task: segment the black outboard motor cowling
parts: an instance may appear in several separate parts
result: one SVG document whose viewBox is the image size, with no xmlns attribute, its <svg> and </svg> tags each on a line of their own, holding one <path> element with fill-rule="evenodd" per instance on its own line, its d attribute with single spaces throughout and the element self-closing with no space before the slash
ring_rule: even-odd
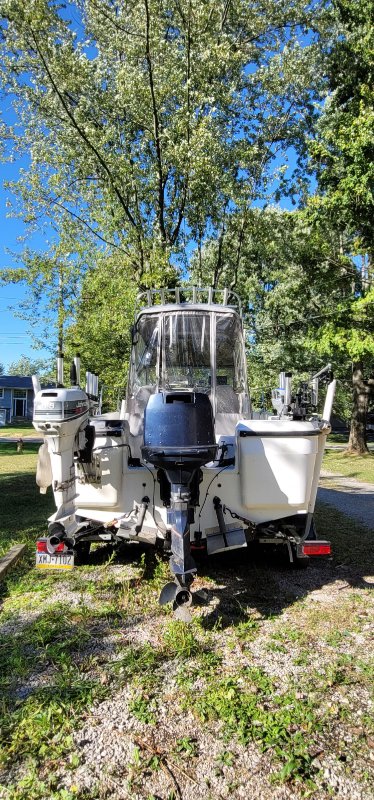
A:
<svg viewBox="0 0 374 800">
<path fill-rule="evenodd" d="M 171 483 L 189 484 L 192 476 L 191 471 L 214 459 L 217 449 L 215 442 L 213 414 L 209 398 L 206 394 L 187 392 L 161 392 L 150 397 L 145 411 L 144 428 L 144 447 L 142 447 L 142 456 L 144 460 L 166 471 Z"/>
<path fill-rule="evenodd" d="M 188 590 L 196 570 L 190 551 L 189 512 L 191 505 L 191 495 L 190 484 L 197 470 L 216 457 L 217 447 L 215 440 L 213 414 L 209 398 L 206 394 L 180 391 L 174 392 L 161 392 L 150 397 L 145 411 L 144 426 L 144 445 L 142 449 L 142 459 L 163 471 L 171 485 L 170 506 L 168 513 L 168 520 L 171 526 L 171 546 L 172 552 L 171 567 L 176 579 L 176 584 L 167 584 L 160 596 L 160 603 L 174 601 L 174 607 L 179 609 L 192 601 Z"/>
</svg>

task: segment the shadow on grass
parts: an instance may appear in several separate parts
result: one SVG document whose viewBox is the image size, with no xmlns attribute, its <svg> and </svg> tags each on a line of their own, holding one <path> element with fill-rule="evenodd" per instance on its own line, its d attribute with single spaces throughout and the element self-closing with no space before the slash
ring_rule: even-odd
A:
<svg viewBox="0 0 374 800">
<path fill-rule="evenodd" d="M 340 512 L 320 502 L 316 511 L 317 533 L 319 538 L 331 540 L 333 557 L 328 559 L 311 559 L 307 569 L 296 569 L 289 564 L 286 553 L 272 553 L 267 551 L 239 550 L 213 557 L 199 567 L 199 575 L 212 579 L 223 586 L 208 589 L 211 599 L 218 598 L 219 602 L 212 611 L 205 616 L 202 625 L 208 629 L 213 628 L 219 619 L 221 627 L 226 628 L 246 617 L 246 607 L 254 608 L 264 617 L 281 614 L 284 609 L 315 591 L 342 580 L 354 589 L 374 590 L 374 583 L 367 579 L 374 574 L 372 556 L 372 537 L 369 530 Z"/>
</svg>

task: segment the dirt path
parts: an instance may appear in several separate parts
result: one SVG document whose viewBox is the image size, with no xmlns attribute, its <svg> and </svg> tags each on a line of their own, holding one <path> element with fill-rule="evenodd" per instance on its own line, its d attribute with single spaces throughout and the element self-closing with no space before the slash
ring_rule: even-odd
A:
<svg viewBox="0 0 374 800">
<path fill-rule="evenodd" d="M 374 531 L 374 484 L 360 482 L 322 469 L 321 474 L 320 487 L 318 491 L 318 499 L 322 502 L 334 507 L 348 516 L 359 521 L 370 529 Z"/>
</svg>

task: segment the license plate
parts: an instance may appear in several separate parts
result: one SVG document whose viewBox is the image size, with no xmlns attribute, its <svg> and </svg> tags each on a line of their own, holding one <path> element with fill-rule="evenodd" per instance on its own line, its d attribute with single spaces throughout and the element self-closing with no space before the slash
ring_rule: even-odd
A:
<svg viewBox="0 0 374 800">
<path fill-rule="evenodd" d="M 74 553 L 60 553 L 52 555 L 46 553 L 42 553 L 36 552 L 36 567 L 42 569 L 63 569 L 68 570 L 74 567 Z"/>
</svg>

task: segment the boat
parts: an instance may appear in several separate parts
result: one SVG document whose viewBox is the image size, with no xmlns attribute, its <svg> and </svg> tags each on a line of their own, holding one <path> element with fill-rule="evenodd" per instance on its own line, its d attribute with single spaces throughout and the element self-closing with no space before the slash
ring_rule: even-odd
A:
<svg viewBox="0 0 374 800">
<path fill-rule="evenodd" d="M 210 557 L 254 544 L 278 553 L 285 552 L 291 565 L 306 566 L 312 556 L 330 555 L 331 543 L 317 539 L 313 516 L 322 459 L 328 433 L 336 383 L 329 364 L 295 389 L 291 373 L 283 371 L 272 394 L 272 410 L 266 414 L 253 413 L 247 379 L 246 337 L 239 297 L 231 290 L 193 287 L 149 290 L 142 295 L 131 331 L 132 347 L 126 398 L 117 412 L 101 413 L 98 375 L 87 372 L 85 386 L 81 388 L 80 357 L 76 356 L 70 370 L 70 386 L 65 386 L 63 355 L 58 356 L 56 388 L 42 389 L 35 378 L 34 427 L 45 438 L 39 454 L 37 481 L 42 492 L 51 484 L 57 509 L 48 522 L 48 534 L 37 541 L 36 563 L 40 569 L 70 569 L 87 555 L 92 542 L 146 542 L 170 557 L 170 581 L 161 589 L 160 604 L 172 603 L 176 618 L 191 620 L 192 585 L 197 572 L 196 557 L 203 552 Z M 323 410 L 318 414 L 320 382 L 327 384 Z"/>
</svg>

